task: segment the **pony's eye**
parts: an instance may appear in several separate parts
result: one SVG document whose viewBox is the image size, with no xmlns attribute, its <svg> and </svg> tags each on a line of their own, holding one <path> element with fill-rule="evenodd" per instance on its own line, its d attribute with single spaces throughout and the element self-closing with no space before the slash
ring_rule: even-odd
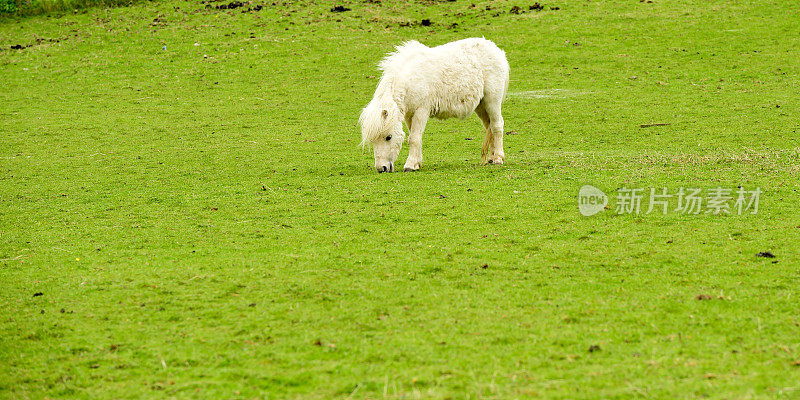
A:
<svg viewBox="0 0 800 400">
<path fill-rule="evenodd" d="M 389 136 L 387 136 L 385 140 L 388 141 L 390 141 L 392 137 L 390 134 Z"/>
</svg>

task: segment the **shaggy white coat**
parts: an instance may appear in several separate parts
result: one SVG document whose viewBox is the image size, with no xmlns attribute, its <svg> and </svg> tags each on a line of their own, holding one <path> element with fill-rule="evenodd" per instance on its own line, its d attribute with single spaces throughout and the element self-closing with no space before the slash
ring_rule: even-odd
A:
<svg viewBox="0 0 800 400">
<path fill-rule="evenodd" d="M 485 131 L 482 158 L 483 162 L 502 164 L 504 160 L 503 141 L 503 119 L 501 113 L 501 106 L 506 94 L 509 78 L 509 66 L 504 52 L 491 41 L 481 38 L 469 38 L 430 48 L 416 41 L 405 42 L 381 61 L 379 67 L 383 72 L 373 98 L 363 110 L 359 119 L 362 136 L 362 146 L 372 143 L 375 159 L 375 168 L 380 172 L 391 172 L 404 140 L 403 121 L 409 130 L 409 155 L 403 170 L 410 171 L 419 169 L 422 163 L 421 143 L 424 130 L 429 117 L 444 118 L 465 118 L 474 112 L 481 118 Z"/>
</svg>

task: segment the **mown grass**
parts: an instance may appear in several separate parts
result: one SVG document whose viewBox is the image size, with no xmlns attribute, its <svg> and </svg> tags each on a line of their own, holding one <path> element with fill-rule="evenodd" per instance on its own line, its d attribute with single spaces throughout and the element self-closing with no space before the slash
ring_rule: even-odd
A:
<svg viewBox="0 0 800 400">
<path fill-rule="evenodd" d="M 330 2 L 264 3 L 261 11 L 221 10 L 197 2 L 169 1 L 112 9 L 91 9 L 86 14 L 8 19 L 0 23 L 0 286 L 0 395 L 9 398 L 600 398 L 796 398 L 800 393 L 800 314 L 797 303 L 800 220 L 798 197 L 798 23 L 788 2 L 548 2 L 541 12 L 520 1 L 340 3 L 353 10 L 332 14 Z M 357 116 L 377 84 L 376 62 L 396 44 L 412 38 L 433 45 L 469 36 L 486 36 L 505 49 L 512 69 L 505 121 L 507 166 L 479 166 L 480 124 L 476 118 L 430 122 L 424 141 L 425 164 L 419 173 L 374 174 L 370 152 L 358 148 Z M 577 212 L 577 191 L 586 183 L 612 194 L 620 187 L 762 188 L 761 205 L 755 215 L 618 215 L 610 209 L 588 219 Z M 768 250 L 775 258 L 755 257 Z"/>
</svg>

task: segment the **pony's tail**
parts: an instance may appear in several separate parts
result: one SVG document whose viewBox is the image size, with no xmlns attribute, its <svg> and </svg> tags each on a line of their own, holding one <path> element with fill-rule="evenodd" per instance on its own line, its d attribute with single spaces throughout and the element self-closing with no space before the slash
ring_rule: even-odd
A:
<svg viewBox="0 0 800 400">
<path fill-rule="evenodd" d="M 359 118 L 359 122 L 361 129 L 362 139 L 360 145 L 363 147 L 386 132 L 390 130 L 397 121 L 400 116 L 400 111 L 396 104 L 393 100 L 383 100 L 376 97 L 363 109 Z"/>
</svg>

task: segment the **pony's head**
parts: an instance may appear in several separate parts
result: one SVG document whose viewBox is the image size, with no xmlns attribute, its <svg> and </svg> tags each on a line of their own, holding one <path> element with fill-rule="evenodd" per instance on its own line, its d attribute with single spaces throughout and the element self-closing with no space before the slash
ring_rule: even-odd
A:
<svg viewBox="0 0 800 400">
<path fill-rule="evenodd" d="M 363 109 L 359 120 L 362 136 L 361 146 L 372 145 L 375 161 L 375 167 L 378 172 L 393 172 L 395 162 L 401 149 L 404 138 L 400 111 L 393 101 L 382 102 L 375 98 Z"/>
</svg>

